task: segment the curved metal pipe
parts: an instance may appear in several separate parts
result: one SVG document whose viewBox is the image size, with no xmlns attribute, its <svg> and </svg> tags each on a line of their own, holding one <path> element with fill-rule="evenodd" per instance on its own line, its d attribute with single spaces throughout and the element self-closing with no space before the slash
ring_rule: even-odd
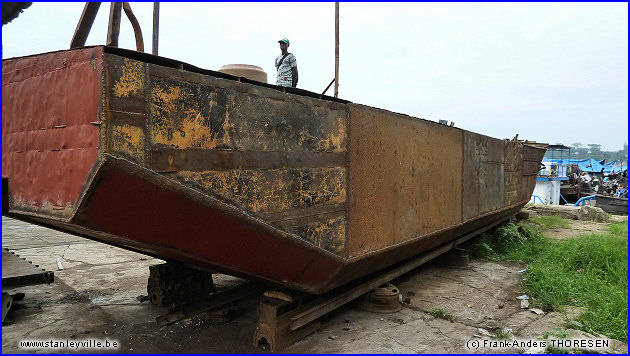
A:
<svg viewBox="0 0 630 356">
<path fill-rule="evenodd" d="M 581 203 L 583 207 L 585 205 L 585 201 L 588 200 L 594 200 L 596 199 L 596 195 L 590 195 L 592 196 L 588 196 L 580 198 L 574 205 L 576 208 Z"/>
<path fill-rule="evenodd" d="M 144 52 L 144 46 L 142 32 L 138 21 L 132 11 L 129 2 L 123 2 L 123 9 L 126 15 L 130 21 L 132 25 L 134 31 L 137 51 Z"/>
</svg>

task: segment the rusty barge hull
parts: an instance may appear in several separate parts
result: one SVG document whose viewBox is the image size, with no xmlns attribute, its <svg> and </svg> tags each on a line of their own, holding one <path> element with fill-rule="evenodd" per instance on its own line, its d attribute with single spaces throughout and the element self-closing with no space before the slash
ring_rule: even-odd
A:
<svg viewBox="0 0 630 356">
<path fill-rule="evenodd" d="M 99 46 L 3 60 L 3 177 L 8 178 L 8 188 L 3 186 L 3 214 L 70 232 L 157 257 L 316 294 L 320 294 L 351 281 L 403 261 L 445 243 L 508 219 L 530 200 L 545 145 L 500 140 L 445 125 L 292 88 L 282 88 L 197 68 L 180 62 L 126 50 Z"/>
</svg>

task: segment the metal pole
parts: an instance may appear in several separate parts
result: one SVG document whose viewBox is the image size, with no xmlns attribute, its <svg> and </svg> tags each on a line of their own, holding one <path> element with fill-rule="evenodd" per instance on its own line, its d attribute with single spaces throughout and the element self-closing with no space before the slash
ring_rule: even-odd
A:
<svg viewBox="0 0 630 356">
<path fill-rule="evenodd" d="M 334 82 L 336 80 L 333 78 L 329 84 L 322 93 L 323 96 Z"/>
<path fill-rule="evenodd" d="M 339 2 L 335 2 L 335 76 L 334 97 L 336 98 L 338 97 L 339 77 Z"/>
<path fill-rule="evenodd" d="M 87 2 L 85 6 L 71 42 L 70 49 L 84 47 L 87 38 L 96 16 L 101 3 L 99 2 Z"/>
<path fill-rule="evenodd" d="M 153 11 L 153 23 L 152 46 L 152 54 L 154 55 L 158 55 L 158 49 L 159 27 L 159 11 L 160 3 L 158 2 L 154 2 Z"/>
<path fill-rule="evenodd" d="M 112 2 L 110 6 L 110 11 L 108 29 L 106 45 L 113 47 L 118 47 L 118 42 L 120 27 L 122 4 L 121 2 Z"/>
</svg>

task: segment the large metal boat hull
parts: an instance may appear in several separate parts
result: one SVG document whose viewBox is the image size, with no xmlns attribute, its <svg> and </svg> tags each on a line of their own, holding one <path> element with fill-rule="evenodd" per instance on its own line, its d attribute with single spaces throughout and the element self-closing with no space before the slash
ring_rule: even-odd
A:
<svg viewBox="0 0 630 356">
<path fill-rule="evenodd" d="M 3 60 L 3 177 L 9 178 L 2 213 L 158 257 L 317 294 L 395 264 L 454 239 L 508 219 L 529 201 L 546 145 L 500 140 L 441 124 L 291 88 L 282 88 L 193 67 L 184 63 L 131 51 L 100 46 Z"/>
</svg>

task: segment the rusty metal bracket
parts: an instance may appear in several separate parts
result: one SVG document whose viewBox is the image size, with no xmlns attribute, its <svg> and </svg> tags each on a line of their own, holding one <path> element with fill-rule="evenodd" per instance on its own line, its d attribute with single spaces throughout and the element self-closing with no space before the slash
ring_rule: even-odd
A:
<svg viewBox="0 0 630 356">
<path fill-rule="evenodd" d="M 45 271 L 24 258 L 12 252 L 7 249 L 3 249 L 2 254 L 2 284 L 3 288 L 14 288 L 18 287 L 42 284 L 49 284 L 54 283 L 54 273 L 51 271 Z"/>
<path fill-rule="evenodd" d="M 3 292 L 2 295 L 2 322 L 4 323 L 5 318 L 11 308 L 13 304 L 13 296 L 12 296 L 7 293 Z"/>
<path fill-rule="evenodd" d="M 400 311 L 402 308 L 400 301 L 400 290 L 395 286 L 390 283 L 386 283 L 363 295 L 363 299 L 359 304 L 359 308 L 376 313 L 392 313 Z"/>
<path fill-rule="evenodd" d="M 331 81 L 321 94 L 324 95 L 335 81 L 336 78 L 333 78 Z"/>
<path fill-rule="evenodd" d="M 297 308 L 287 312 L 283 312 L 292 303 L 285 300 L 275 299 L 264 297 L 260 304 L 257 312 L 259 319 L 254 335 L 254 347 L 264 347 L 269 346 L 272 352 L 279 351 L 314 332 L 320 328 L 321 324 L 320 320 L 315 320 L 308 323 L 297 329 L 293 330 L 290 326 L 292 318 L 303 312 L 306 307 Z"/>
<path fill-rule="evenodd" d="M 248 282 L 232 288 L 219 292 L 208 297 L 207 299 L 197 303 L 188 304 L 181 307 L 171 309 L 168 314 L 163 315 L 156 318 L 157 322 L 161 327 L 172 324 L 180 320 L 200 314 L 204 312 L 218 308 L 246 297 L 260 293 L 263 291 L 263 286 L 252 282 Z"/>
</svg>

